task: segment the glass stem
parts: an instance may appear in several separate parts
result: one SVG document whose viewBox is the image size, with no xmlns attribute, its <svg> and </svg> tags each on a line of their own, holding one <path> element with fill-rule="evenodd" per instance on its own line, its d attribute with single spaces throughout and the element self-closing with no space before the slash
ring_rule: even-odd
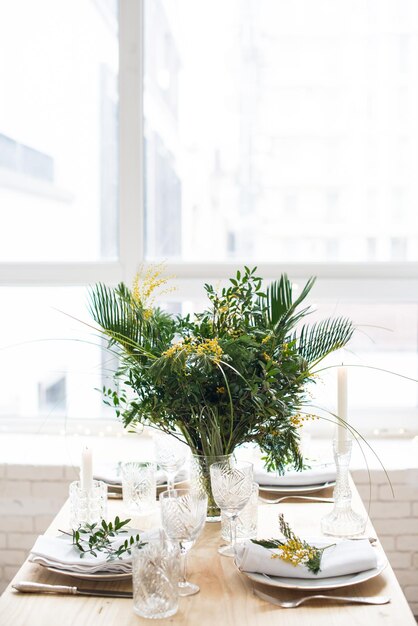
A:
<svg viewBox="0 0 418 626">
<path fill-rule="evenodd" d="M 182 543 L 180 543 L 180 580 L 178 584 L 183 585 L 187 584 L 187 552 Z"/>
<path fill-rule="evenodd" d="M 172 490 L 174 489 L 175 477 L 175 473 L 171 472 L 167 472 L 167 488 L 168 490 Z"/>
<path fill-rule="evenodd" d="M 238 514 L 233 514 L 230 519 L 230 539 L 231 547 L 234 551 L 236 542 L 237 526 L 237 520 Z"/>
</svg>

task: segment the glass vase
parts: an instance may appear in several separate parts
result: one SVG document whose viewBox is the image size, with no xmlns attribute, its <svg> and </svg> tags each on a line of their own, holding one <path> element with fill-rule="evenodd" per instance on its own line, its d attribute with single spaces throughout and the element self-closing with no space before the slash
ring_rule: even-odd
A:
<svg viewBox="0 0 418 626">
<path fill-rule="evenodd" d="M 192 454 L 190 464 L 190 485 L 191 489 L 207 495 L 208 501 L 207 515 L 206 522 L 221 522 L 221 513 L 219 508 L 216 504 L 212 493 L 210 473 L 210 466 L 214 463 L 221 463 L 230 464 L 232 459 L 234 458 L 233 454 L 223 455 L 204 455 Z"/>
</svg>

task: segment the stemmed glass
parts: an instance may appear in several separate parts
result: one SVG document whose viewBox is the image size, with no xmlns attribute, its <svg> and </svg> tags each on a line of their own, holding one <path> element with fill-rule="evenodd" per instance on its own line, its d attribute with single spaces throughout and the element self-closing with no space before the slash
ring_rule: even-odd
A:
<svg viewBox="0 0 418 626">
<path fill-rule="evenodd" d="M 236 531 L 236 527 L 238 515 L 245 506 L 251 497 L 253 486 L 253 464 L 246 461 L 238 461 L 231 464 L 221 463 L 215 463 L 211 465 L 210 470 L 212 490 L 214 498 L 216 503 L 227 518 L 230 518 L 230 544 L 226 546 L 222 546 L 217 550 L 224 556 L 235 556 Z"/>
<path fill-rule="evenodd" d="M 155 443 L 156 457 L 156 461 L 159 467 L 166 473 L 167 479 L 167 489 L 170 490 L 174 489 L 174 483 L 176 474 L 184 464 L 186 456 L 185 451 L 173 437 L 168 437 L 164 438 L 160 437 Z"/>
<path fill-rule="evenodd" d="M 179 582 L 179 595 L 184 596 L 193 595 L 199 591 L 199 586 L 187 581 L 187 570 L 186 566 L 187 554 L 192 547 L 201 532 L 206 519 L 207 511 L 207 495 L 196 491 L 189 491 L 185 489 L 177 489 L 163 492 L 159 497 L 161 505 L 162 526 L 170 540 L 179 544 L 182 562 L 181 573 L 181 578 Z"/>
</svg>

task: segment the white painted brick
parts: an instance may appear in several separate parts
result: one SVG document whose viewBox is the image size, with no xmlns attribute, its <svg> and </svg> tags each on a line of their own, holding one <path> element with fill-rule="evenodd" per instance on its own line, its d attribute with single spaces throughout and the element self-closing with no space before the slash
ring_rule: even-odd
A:
<svg viewBox="0 0 418 626">
<path fill-rule="evenodd" d="M 68 496 L 68 484 L 64 482 L 50 481 L 52 482 L 39 481 L 35 481 L 31 483 L 32 488 L 31 492 L 34 497 L 57 498 L 61 498 L 62 504 Z"/>
<path fill-rule="evenodd" d="M 414 467 L 406 470 L 406 476 L 405 483 L 411 485 L 416 486 L 418 483 L 418 467 Z"/>
<path fill-rule="evenodd" d="M 80 468 L 76 466 L 65 466 L 64 469 L 64 477 L 66 480 L 70 482 L 75 481 L 80 479 Z"/>
<path fill-rule="evenodd" d="M 370 510 L 370 515 L 373 520 L 381 518 L 386 519 L 390 518 L 395 519 L 409 517 L 411 510 L 411 504 L 408 502 L 372 502 Z"/>
<path fill-rule="evenodd" d="M 403 590 L 406 597 L 409 602 L 418 602 L 418 585 L 413 585 L 411 586 L 405 586 Z"/>
<path fill-rule="evenodd" d="M 395 551 L 395 538 L 392 536 L 383 536 L 378 538 L 380 539 L 380 540 L 385 552 L 391 552 Z"/>
<path fill-rule="evenodd" d="M 29 533 L 9 533 L 7 538 L 8 544 L 9 549 L 20 549 L 28 551 L 32 548 L 38 536 L 37 534 Z"/>
<path fill-rule="evenodd" d="M 373 503 L 373 501 L 378 499 L 379 485 L 371 485 L 371 495 L 369 485 L 365 484 L 360 484 L 356 486 L 358 491 L 366 507 L 370 499 Z"/>
<path fill-rule="evenodd" d="M 370 484 L 375 485 L 381 483 L 379 482 L 384 482 L 378 473 L 375 474 L 371 472 L 370 474 L 365 470 L 355 470 L 351 472 L 351 474 L 353 479 L 356 485 L 368 485 Z"/>
<path fill-rule="evenodd" d="M 20 569 L 21 565 L 8 565 L 4 567 L 4 576 L 6 580 L 6 581 L 10 582 L 14 577 L 18 571 Z"/>
<path fill-rule="evenodd" d="M 0 498 L 12 498 L 25 496 L 29 496 L 31 492 L 31 484 L 29 481 L 13 480 L 3 480 L 0 484 Z"/>
<path fill-rule="evenodd" d="M 369 484 L 370 481 L 372 485 L 388 485 L 389 483 L 387 476 L 383 470 L 370 470 L 370 478 L 366 469 L 359 469 L 357 470 L 352 470 L 351 473 L 353 479 L 356 484 Z M 389 470 L 387 473 L 389 477 L 390 481 L 393 485 L 400 484 L 406 484 L 413 475 L 414 470 L 402 469 L 404 470 Z"/>
<path fill-rule="evenodd" d="M 400 570 L 402 569 L 396 571 L 396 575 L 399 582 L 402 588 L 409 586 L 413 586 L 418 585 L 418 572 L 411 570 Z M 417 602 L 418 600 L 418 594 L 417 596 Z"/>
<path fill-rule="evenodd" d="M 6 547 L 7 539 L 7 534 L 5 533 L 0 533 L 0 547 L 1 549 Z"/>
<path fill-rule="evenodd" d="M 12 516 L 17 515 L 23 516 L 27 515 L 31 516 L 37 514 L 52 513 L 56 514 L 59 510 L 63 503 L 62 497 L 55 499 L 48 499 L 28 497 L 22 498 L 6 498 L 0 499 L 0 517 L 6 515 Z"/>
<path fill-rule="evenodd" d="M 412 518 L 402 519 L 373 519 L 373 524 L 378 534 L 383 536 L 388 535 L 400 536 L 405 535 L 412 535 L 418 532 L 418 521 Z"/>
<path fill-rule="evenodd" d="M 405 501 L 412 502 L 418 500 L 418 485 L 393 485 L 394 497 L 389 485 L 383 485 L 379 487 L 379 500 L 383 501 L 396 502 L 401 502 Z"/>
<path fill-rule="evenodd" d="M 2 594 L 5 590 L 9 582 L 2 577 L 2 579 L 0 581 L 0 594 Z"/>
<path fill-rule="evenodd" d="M 394 485 L 398 484 L 401 485 L 407 482 L 410 475 L 411 470 L 407 469 L 400 469 L 398 470 L 389 470 L 388 475 L 392 484 Z M 387 484 L 387 479 L 382 469 L 381 474 L 382 479 L 380 482 L 383 484 Z"/>
<path fill-rule="evenodd" d="M 412 516 L 418 518 L 418 502 L 413 502 L 412 505 Z"/>
<path fill-rule="evenodd" d="M 64 479 L 64 468 L 61 466 L 14 465 L 8 465 L 6 471 L 7 478 L 13 479 L 34 480 L 44 480 L 46 481 Z"/>
<path fill-rule="evenodd" d="M 37 515 L 34 519 L 34 530 L 38 533 L 43 533 L 49 526 L 54 518 L 54 515 Z"/>
<path fill-rule="evenodd" d="M 4 464 L 0 464 L 0 478 L 3 478 L 6 474 L 6 465 Z"/>
<path fill-rule="evenodd" d="M 410 602 L 409 604 L 412 611 L 412 612 L 418 622 L 418 602 Z"/>
<path fill-rule="evenodd" d="M 396 538 L 396 546 L 397 550 L 404 551 L 418 551 L 418 533 L 415 535 L 410 535 L 400 536 Z"/>
<path fill-rule="evenodd" d="M 7 550 L 2 550 L 0 558 L 2 563 L 7 566 L 8 565 L 21 565 L 24 561 L 26 557 L 26 551 L 20 550 L 13 550 L 5 549 Z"/>
<path fill-rule="evenodd" d="M 18 515 L 26 515 L 25 510 L 24 503 L 22 499 L 12 499 L 9 497 L 7 498 L 0 498 L 0 518 L 7 515 L 9 516 Z"/>
<path fill-rule="evenodd" d="M 418 570 L 418 553 L 416 554 L 414 554 L 412 558 L 413 566 L 414 568 Z"/>
<path fill-rule="evenodd" d="M 411 554 L 404 552 L 390 552 L 386 551 L 386 554 L 391 565 L 395 570 L 400 570 L 407 569 L 411 567 Z"/>
<path fill-rule="evenodd" d="M 29 532 L 33 530 L 32 518 L 22 515 L 2 515 L 0 518 L 0 531 Z"/>
</svg>

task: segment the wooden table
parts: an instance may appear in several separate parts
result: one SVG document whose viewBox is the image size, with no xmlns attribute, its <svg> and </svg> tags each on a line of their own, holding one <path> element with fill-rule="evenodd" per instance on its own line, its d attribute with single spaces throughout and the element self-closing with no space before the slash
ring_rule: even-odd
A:
<svg viewBox="0 0 418 626">
<path fill-rule="evenodd" d="M 180 599 L 179 610 L 174 617 L 155 622 L 163 625 L 174 624 L 185 626 L 270 626 L 277 623 L 281 626 L 371 626 L 379 624 L 390 626 L 416 626 L 415 620 L 389 564 L 381 575 L 369 581 L 339 591 L 348 595 L 389 595 L 391 604 L 381 606 L 349 605 L 316 601 L 295 609 L 283 609 L 258 599 L 252 592 L 252 583 L 236 569 L 231 559 L 218 555 L 220 525 L 215 523 L 205 524 L 203 533 L 189 555 L 189 578 L 201 586 L 200 594 Z M 153 623 L 134 615 L 131 600 L 88 597 L 19 594 L 9 586 L 0 599 L 0 625 L 5 626 L 136 626 Z M 277 516 L 280 511 L 300 535 L 318 535 L 320 518 L 330 510 L 331 504 L 290 500 L 278 505 L 262 504 L 259 508 L 259 536 L 268 537 L 277 532 Z M 54 584 L 75 585 L 91 589 L 95 584 L 49 572 L 40 566 L 25 562 L 13 581 L 27 580 Z M 49 528 L 48 533 L 55 534 L 57 529 L 65 527 L 68 517 L 66 504 Z M 130 589 L 130 582 L 99 582 L 97 586 L 110 589 Z M 263 586 L 264 590 L 283 598 L 297 597 L 297 593 Z M 125 515 L 121 501 L 109 501 L 109 518 L 118 513 Z M 362 505 L 355 491 L 355 506 L 358 511 Z M 376 536 L 370 523 L 366 534 Z M 325 593 L 338 595 L 338 590 Z"/>
</svg>

